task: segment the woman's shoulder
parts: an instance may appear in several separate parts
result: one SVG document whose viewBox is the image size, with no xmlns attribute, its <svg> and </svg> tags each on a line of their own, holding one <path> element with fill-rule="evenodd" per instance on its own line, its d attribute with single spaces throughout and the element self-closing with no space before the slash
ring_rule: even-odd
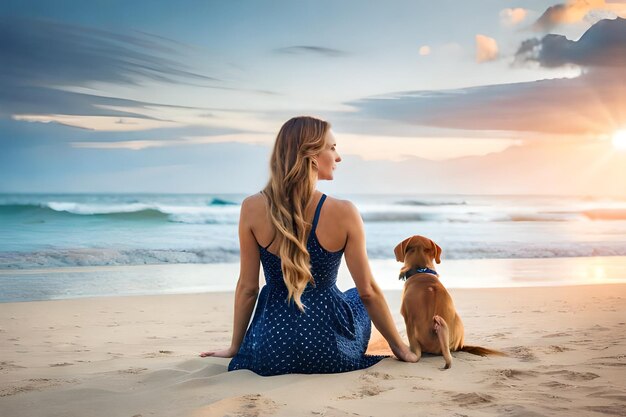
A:
<svg viewBox="0 0 626 417">
<path fill-rule="evenodd" d="M 326 194 L 326 198 L 324 203 L 325 211 L 330 211 L 334 218 L 336 216 L 342 218 L 360 216 L 358 209 L 349 199 L 340 199 Z M 266 212 L 267 208 L 266 196 L 259 192 L 245 197 L 241 204 L 241 209 L 252 214 L 260 214 Z"/>
<path fill-rule="evenodd" d="M 241 204 L 241 211 L 252 213 L 252 214 L 257 213 L 257 214 L 265 211 L 265 196 L 259 192 L 248 196 L 244 198 Z"/>
<path fill-rule="evenodd" d="M 346 199 L 339 199 L 331 196 L 327 196 L 326 200 L 328 203 L 329 209 L 334 212 L 337 216 L 341 216 L 341 218 L 352 217 L 356 215 L 360 215 L 356 206 L 350 200 Z"/>
</svg>

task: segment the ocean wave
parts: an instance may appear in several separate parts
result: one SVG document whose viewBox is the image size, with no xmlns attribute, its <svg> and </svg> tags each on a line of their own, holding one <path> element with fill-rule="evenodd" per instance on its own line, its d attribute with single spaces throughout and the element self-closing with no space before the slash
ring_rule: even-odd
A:
<svg viewBox="0 0 626 417">
<path fill-rule="evenodd" d="M 56 217 L 95 218 L 107 218 L 113 220 L 140 221 L 157 221 L 194 224 L 236 224 L 238 220 L 239 205 L 223 201 L 216 204 L 212 201 L 209 207 L 196 206 L 156 206 L 139 203 L 134 203 L 119 205 L 95 205 L 66 202 L 51 202 L 44 204 L 12 204 L 0 205 L 0 219 L 4 216 L 15 216 L 28 217 L 29 222 L 36 220 L 42 221 Z"/>
<path fill-rule="evenodd" d="M 450 206 L 467 205 L 467 201 L 435 201 L 413 200 L 403 200 L 393 203 L 397 205 L 412 206 Z"/>
<path fill-rule="evenodd" d="M 213 198 L 209 204 L 208 205 L 216 206 L 231 205 L 239 205 L 238 203 L 223 199 L 217 198 Z"/>
<path fill-rule="evenodd" d="M 586 217 L 592 220 L 626 220 L 626 209 L 595 209 L 593 210 L 589 210 L 582 212 Z"/>
<path fill-rule="evenodd" d="M 600 216 L 592 217 L 580 212 L 508 212 L 510 213 L 483 211 L 453 212 L 417 211 L 365 211 L 361 213 L 362 217 L 365 222 L 431 222 L 464 223 L 507 222 L 559 222 L 597 220 L 621 220 L 626 219 L 616 216 Z"/>
<path fill-rule="evenodd" d="M 0 252 L 0 270 L 37 268 L 83 266 L 141 265 L 148 264 L 192 264 L 235 263 L 239 261 L 239 251 L 237 247 L 227 247 L 196 248 L 182 249 L 137 249 L 89 248 L 42 250 L 31 252 Z M 614 256 L 626 256 L 626 246 L 618 242 L 601 242 L 554 243 L 536 244 L 507 242 L 490 245 L 478 242 L 465 242 L 461 244 L 451 244 L 444 247 L 444 259 L 490 259 L 513 258 L 549 258 L 572 257 Z M 390 259 L 390 247 L 382 246 L 368 247 L 368 256 L 372 259 Z"/>
<path fill-rule="evenodd" d="M 586 257 L 607 256 L 626 256 L 626 246 L 619 242 L 585 242 L 567 243 L 569 242 L 535 244 L 525 243 L 502 242 L 488 245 L 481 242 L 465 242 L 461 244 L 445 245 L 443 252 L 443 259 L 513 259 L 536 258 Z M 389 259 L 389 248 L 368 248 L 368 256 L 374 259 Z"/>
<path fill-rule="evenodd" d="M 146 249 L 80 248 L 76 249 L 43 250 L 32 252 L 0 252 L 0 269 L 18 269 L 56 267 L 87 266 L 105 266 L 128 265 L 161 264 L 171 263 L 175 264 L 198 263 L 204 264 L 230 262 L 235 262 L 240 258 L 238 249 L 218 248 L 190 249 Z"/>
<path fill-rule="evenodd" d="M 35 223 L 58 217 L 93 218 L 105 218 L 111 220 L 145 222 L 143 221 L 194 224 L 238 224 L 240 205 L 231 201 L 214 198 L 205 205 L 171 205 L 134 202 L 113 204 L 96 204 L 54 201 L 35 204 L 0 204 L 0 220 L 17 216 L 19 221 L 27 223 Z M 626 209 L 616 208 L 575 209 L 568 211 L 531 210 L 507 207 L 502 208 L 470 206 L 437 210 L 432 207 L 418 206 L 380 205 L 363 205 L 360 209 L 361 216 L 366 223 L 387 222 L 395 223 L 406 222 L 478 223 L 495 222 L 558 222 L 581 221 L 626 221 Z"/>
</svg>

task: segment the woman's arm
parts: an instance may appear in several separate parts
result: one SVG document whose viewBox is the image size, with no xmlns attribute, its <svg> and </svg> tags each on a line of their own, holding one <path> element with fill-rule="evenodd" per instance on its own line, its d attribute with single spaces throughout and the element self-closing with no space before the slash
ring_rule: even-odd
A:
<svg viewBox="0 0 626 417">
<path fill-rule="evenodd" d="M 254 307 L 258 295 L 259 289 L 260 256 L 256 240 L 253 234 L 251 226 L 251 220 L 253 217 L 248 199 L 245 199 L 242 203 L 240 214 L 239 227 L 240 257 L 240 273 L 235 292 L 233 334 L 230 347 L 220 350 L 214 351 L 202 352 L 199 356 L 233 357 L 238 351 L 245 335 Z"/>
<path fill-rule="evenodd" d="M 397 330 L 383 293 L 375 281 L 371 271 L 367 257 L 364 227 L 362 219 L 356 207 L 351 202 L 346 202 L 347 206 L 346 221 L 348 232 L 347 242 L 344 253 L 347 265 L 362 300 L 374 325 L 389 344 L 394 354 L 401 360 L 409 362 L 416 362 L 418 358 L 402 340 Z"/>
</svg>

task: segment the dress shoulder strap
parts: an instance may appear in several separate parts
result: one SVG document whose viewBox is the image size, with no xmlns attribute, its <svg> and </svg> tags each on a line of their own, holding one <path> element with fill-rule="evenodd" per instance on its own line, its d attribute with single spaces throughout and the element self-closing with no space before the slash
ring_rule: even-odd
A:
<svg viewBox="0 0 626 417">
<path fill-rule="evenodd" d="M 316 209 L 312 225 L 312 228 L 311 233 L 315 232 L 316 228 L 319 218 L 322 206 L 326 198 L 326 194 L 322 194 L 322 197 L 321 197 Z"/>
</svg>

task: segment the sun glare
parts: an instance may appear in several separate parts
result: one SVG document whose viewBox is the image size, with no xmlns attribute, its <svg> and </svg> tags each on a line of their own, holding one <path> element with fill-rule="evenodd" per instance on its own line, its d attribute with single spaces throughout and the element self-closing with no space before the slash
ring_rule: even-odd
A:
<svg viewBox="0 0 626 417">
<path fill-rule="evenodd" d="M 626 150 L 626 130 L 620 130 L 615 132 L 612 139 L 612 143 L 614 148 L 620 150 Z"/>
</svg>

